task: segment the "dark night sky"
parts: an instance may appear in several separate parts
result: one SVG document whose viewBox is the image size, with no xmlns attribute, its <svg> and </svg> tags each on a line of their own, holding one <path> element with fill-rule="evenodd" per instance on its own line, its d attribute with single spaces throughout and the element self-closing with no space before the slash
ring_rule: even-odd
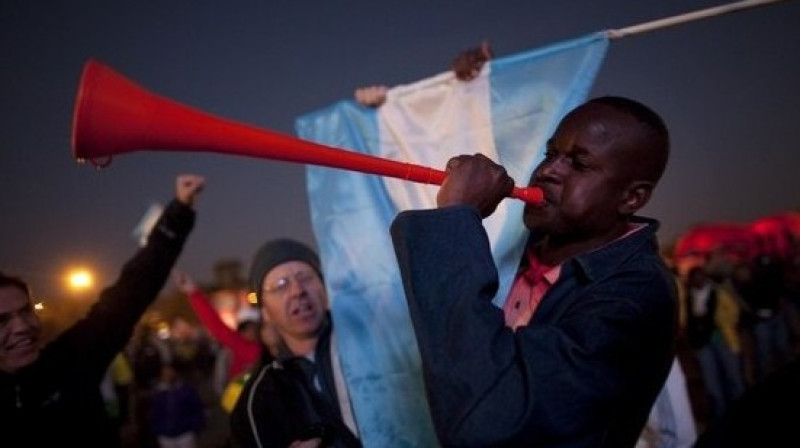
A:
<svg viewBox="0 0 800 448">
<path fill-rule="evenodd" d="M 172 195 L 175 175 L 185 171 L 206 175 L 209 184 L 198 202 L 199 222 L 178 264 L 201 281 L 211 281 L 214 262 L 223 258 L 240 259 L 246 267 L 255 249 L 265 240 L 285 235 L 313 243 L 303 165 L 218 154 L 144 151 L 118 156 L 105 171 L 76 163 L 70 152 L 70 127 L 77 84 L 84 61 L 94 56 L 153 92 L 222 117 L 292 135 L 294 118 L 350 96 L 355 87 L 380 83 L 391 85 L 408 83 L 445 71 L 455 54 L 488 38 L 499 57 L 610 28 L 618 28 L 723 4 L 711 1 L 659 0 L 636 2 L 617 0 L 538 1 L 534 0 L 462 0 L 457 2 L 408 0 L 358 1 L 88 1 L 0 0 L 0 211 L 0 269 L 27 277 L 41 296 L 57 292 L 65 268 L 79 262 L 97 270 L 100 285 L 111 283 L 120 266 L 136 250 L 131 231 L 151 202 L 165 202 Z M 798 131 L 800 127 L 800 104 L 796 81 L 800 79 L 800 2 L 790 0 L 613 41 L 591 95 L 616 94 L 640 99 L 661 113 L 672 130 L 673 152 L 667 173 L 644 213 L 662 219 L 661 243 L 669 244 L 691 225 L 702 222 L 742 222 L 800 207 Z"/>
</svg>

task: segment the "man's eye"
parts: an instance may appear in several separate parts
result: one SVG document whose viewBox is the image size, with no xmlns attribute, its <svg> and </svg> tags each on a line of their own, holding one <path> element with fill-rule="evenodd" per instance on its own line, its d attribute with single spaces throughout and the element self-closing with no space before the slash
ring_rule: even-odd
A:
<svg viewBox="0 0 800 448">
<path fill-rule="evenodd" d="M 286 278 L 281 278 L 277 280 L 272 284 L 272 285 L 268 287 L 268 291 L 278 291 L 284 288 L 288 285 L 290 279 Z"/>
<path fill-rule="evenodd" d="M 589 165 L 584 161 L 580 158 L 576 157 L 572 157 L 574 158 L 571 158 L 571 163 L 573 167 L 577 170 L 584 170 L 588 169 Z"/>
<path fill-rule="evenodd" d="M 295 278 L 301 283 L 305 283 L 304 284 L 313 279 L 313 274 L 310 272 L 301 272 L 297 274 Z"/>
</svg>

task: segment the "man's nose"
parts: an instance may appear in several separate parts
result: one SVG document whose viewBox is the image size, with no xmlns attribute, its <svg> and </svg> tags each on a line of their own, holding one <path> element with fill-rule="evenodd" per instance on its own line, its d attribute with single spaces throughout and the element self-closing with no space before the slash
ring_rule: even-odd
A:
<svg viewBox="0 0 800 448">
<path fill-rule="evenodd" d="M 553 182 L 558 181 L 562 174 L 562 170 L 565 158 L 561 156 L 557 156 L 549 160 L 543 161 L 534 172 L 533 179 L 539 182 L 547 182 L 545 181 Z"/>
<path fill-rule="evenodd" d="M 295 276 L 289 276 L 288 279 L 288 285 L 287 285 L 289 296 L 295 296 L 304 293 L 304 288 L 303 283 L 300 279 Z"/>
</svg>

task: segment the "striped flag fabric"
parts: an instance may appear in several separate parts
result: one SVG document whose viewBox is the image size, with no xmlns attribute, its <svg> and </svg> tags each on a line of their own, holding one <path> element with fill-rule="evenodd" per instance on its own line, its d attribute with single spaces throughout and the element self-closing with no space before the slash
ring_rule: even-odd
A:
<svg viewBox="0 0 800 448">
<path fill-rule="evenodd" d="M 468 82 L 459 81 L 451 71 L 389 89 L 386 102 L 378 108 L 366 108 L 347 98 L 297 118 L 295 125 L 298 137 L 326 145 L 443 170 L 449 157 L 481 152 L 505 167 L 518 186 L 524 186 L 543 154 L 543 147 L 562 116 L 587 98 L 608 48 L 608 38 L 601 32 L 488 61 L 478 78 Z M 389 233 L 390 222 L 398 212 L 408 209 L 434 208 L 437 186 L 338 169 L 308 166 L 306 176 L 312 224 L 331 301 L 337 346 L 364 447 L 411 447 L 428 448 L 438 446 L 425 399 L 420 360 Z M 526 232 L 521 221 L 523 202 L 506 198 L 492 216 L 484 220 L 501 280 L 495 303 L 502 306 L 521 255 Z"/>
</svg>

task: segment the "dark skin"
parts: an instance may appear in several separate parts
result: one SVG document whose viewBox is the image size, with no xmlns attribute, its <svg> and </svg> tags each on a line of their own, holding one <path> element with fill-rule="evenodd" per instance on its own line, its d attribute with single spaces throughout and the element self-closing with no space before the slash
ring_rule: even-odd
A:
<svg viewBox="0 0 800 448">
<path fill-rule="evenodd" d="M 535 248 L 538 257 L 546 264 L 558 264 L 571 257 L 600 247 L 624 234 L 628 229 L 629 218 L 649 201 L 655 182 L 643 167 L 650 163 L 654 153 L 649 150 L 648 133 L 644 126 L 629 115 L 609 105 L 589 103 L 579 107 L 564 118 L 548 143 L 545 158 L 533 173 L 527 186 L 542 188 L 546 200 L 541 204 L 526 204 L 523 219 L 527 228 L 545 235 L 540 245 Z M 481 154 L 456 156 L 447 163 L 447 176 L 437 195 L 437 206 L 469 205 L 477 208 L 484 218 L 493 213 L 500 201 L 509 195 L 513 187 L 513 182 L 504 169 Z"/>
<path fill-rule="evenodd" d="M 494 56 L 488 41 L 484 40 L 480 47 L 468 49 L 462 52 L 455 58 L 451 64 L 451 68 L 459 80 L 464 81 L 471 81 L 479 75 L 484 64 Z"/>
</svg>

